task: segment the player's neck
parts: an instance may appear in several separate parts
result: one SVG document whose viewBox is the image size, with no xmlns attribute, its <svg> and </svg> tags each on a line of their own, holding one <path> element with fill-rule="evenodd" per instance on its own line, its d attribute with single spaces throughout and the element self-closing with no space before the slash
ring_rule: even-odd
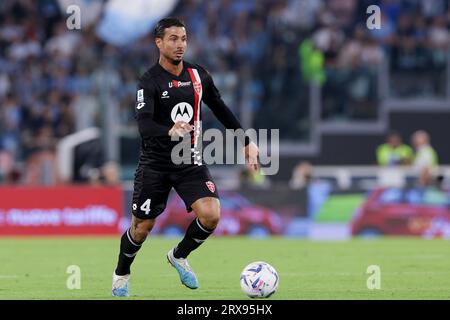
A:
<svg viewBox="0 0 450 320">
<path fill-rule="evenodd" d="M 171 62 L 164 57 L 162 56 L 160 56 L 159 60 L 159 64 L 167 71 L 172 74 L 176 76 L 178 76 L 182 73 L 183 67 L 183 61 L 180 61 L 180 63 L 176 65 Z"/>
</svg>

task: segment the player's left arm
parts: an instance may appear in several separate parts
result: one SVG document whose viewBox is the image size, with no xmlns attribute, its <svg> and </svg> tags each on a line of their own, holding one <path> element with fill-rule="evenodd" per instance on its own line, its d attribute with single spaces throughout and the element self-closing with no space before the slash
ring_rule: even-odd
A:
<svg viewBox="0 0 450 320">
<path fill-rule="evenodd" d="M 216 87 L 210 74 L 205 70 L 206 75 L 203 87 L 203 100 L 209 107 L 220 122 L 224 125 L 226 129 L 231 129 L 235 130 L 239 129 L 243 129 L 239 121 L 225 103 L 221 97 L 220 93 Z M 244 146 L 244 156 L 251 170 L 259 170 L 259 150 L 256 144 L 251 141 L 249 137 L 246 134 L 243 142 Z"/>
</svg>

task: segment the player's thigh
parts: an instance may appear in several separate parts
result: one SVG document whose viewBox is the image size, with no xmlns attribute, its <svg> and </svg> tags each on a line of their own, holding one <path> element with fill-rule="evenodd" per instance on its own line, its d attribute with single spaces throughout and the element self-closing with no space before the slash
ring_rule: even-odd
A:
<svg viewBox="0 0 450 320">
<path fill-rule="evenodd" d="M 217 188 L 207 167 L 203 165 L 201 166 L 192 166 L 178 173 L 172 175 L 172 182 L 175 190 L 185 203 L 187 211 L 189 212 L 193 210 L 192 205 L 198 200 L 204 198 L 215 198 L 217 204 L 219 201 L 219 196 Z"/>
<path fill-rule="evenodd" d="M 154 219 L 164 211 L 171 188 L 168 178 L 165 173 L 144 167 L 139 167 L 136 171 L 134 185 L 132 208 L 132 212 L 133 216 L 141 220 L 150 220 Z"/>
</svg>

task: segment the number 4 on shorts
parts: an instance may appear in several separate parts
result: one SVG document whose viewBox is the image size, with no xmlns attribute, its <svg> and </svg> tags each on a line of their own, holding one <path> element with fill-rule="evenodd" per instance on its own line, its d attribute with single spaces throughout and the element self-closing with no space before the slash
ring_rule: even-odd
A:
<svg viewBox="0 0 450 320">
<path fill-rule="evenodd" d="M 147 215 L 150 213 L 150 209 L 151 199 L 147 199 L 141 206 L 140 209 L 145 212 L 146 216 Z"/>
</svg>

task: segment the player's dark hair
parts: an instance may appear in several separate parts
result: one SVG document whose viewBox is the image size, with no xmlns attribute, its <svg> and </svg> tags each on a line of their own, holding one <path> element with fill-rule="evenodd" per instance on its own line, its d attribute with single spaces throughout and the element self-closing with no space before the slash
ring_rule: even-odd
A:
<svg viewBox="0 0 450 320">
<path fill-rule="evenodd" d="M 173 26 L 178 27 L 185 27 L 185 25 L 183 21 L 177 18 L 169 17 L 167 18 L 161 19 L 157 24 L 154 30 L 154 36 L 156 40 L 156 38 L 160 38 L 162 39 L 164 37 L 165 29 Z"/>
</svg>

